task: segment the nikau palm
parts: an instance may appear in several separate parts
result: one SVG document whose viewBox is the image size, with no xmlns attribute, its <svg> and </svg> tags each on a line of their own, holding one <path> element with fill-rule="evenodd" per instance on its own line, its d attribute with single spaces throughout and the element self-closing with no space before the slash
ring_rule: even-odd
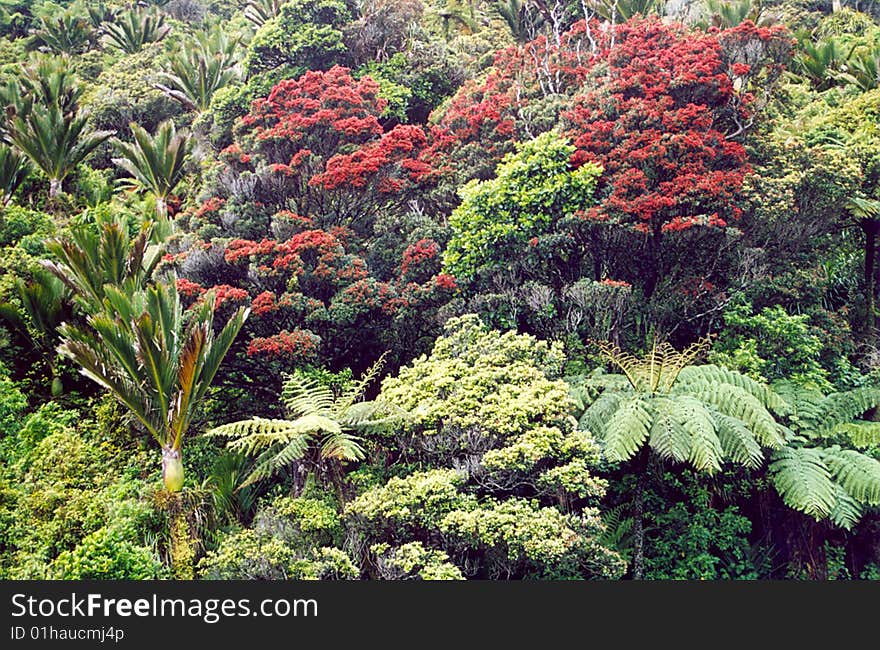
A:
<svg viewBox="0 0 880 650">
<path fill-rule="evenodd" d="M 110 391 L 140 422 L 161 447 L 163 481 L 168 492 L 178 492 L 183 485 L 182 443 L 196 409 L 201 403 L 224 357 L 247 317 L 247 309 L 239 309 L 215 338 L 213 330 L 213 296 L 208 294 L 200 306 L 186 319 L 175 285 L 158 283 L 130 296 L 109 285 L 105 291 L 105 311 L 88 316 L 88 329 L 65 324 L 58 328 L 64 341 L 59 348 L 60 352 L 80 365 L 83 374 Z"/>
<path fill-rule="evenodd" d="M 33 106 L 24 116 L 18 115 L 13 118 L 8 136 L 12 143 L 30 158 L 33 163 L 48 177 L 50 183 L 49 196 L 54 197 L 61 193 L 63 181 L 84 159 L 102 143 L 113 135 L 113 131 L 93 131 L 88 128 L 86 115 L 81 112 L 71 114 L 64 111 L 55 103 L 48 106 Z"/>
<path fill-rule="evenodd" d="M 90 233 L 86 228 L 74 229 L 74 240 L 52 242 L 49 247 L 60 261 L 43 264 L 72 289 L 89 315 L 85 327 L 64 322 L 58 329 L 62 341 L 58 352 L 79 364 L 83 374 L 110 391 L 128 409 L 158 443 L 162 451 L 163 481 L 169 492 L 179 492 L 183 483 L 182 444 L 194 414 L 203 399 L 223 359 L 247 317 L 249 310 L 239 309 L 216 336 L 213 329 L 214 297 L 209 292 L 195 309 L 184 311 L 174 283 L 149 283 L 149 277 L 159 253 L 156 247 L 148 246 L 150 232 L 148 227 L 133 241 L 128 240 L 125 226 L 116 222 L 100 224 L 99 234 Z"/>
<path fill-rule="evenodd" d="M 112 22 L 103 23 L 101 29 L 104 35 L 104 43 L 128 54 L 134 54 L 141 51 L 145 44 L 162 40 L 170 32 L 170 26 L 165 25 L 165 16 L 156 12 L 149 12 L 142 9 L 136 9 L 115 17 Z"/>
<path fill-rule="evenodd" d="M 0 205 L 8 205 L 17 189 L 27 177 L 30 172 L 31 167 L 27 159 L 9 146 L 0 143 Z"/>
<path fill-rule="evenodd" d="M 92 27 L 88 18 L 69 12 L 65 12 L 55 17 L 42 17 L 40 28 L 35 31 L 34 35 L 41 44 L 58 53 L 73 55 L 81 53 L 90 47 L 92 36 Z"/>
<path fill-rule="evenodd" d="M 122 182 L 135 189 L 148 191 L 155 197 L 157 217 L 161 223 L 167 216 L 167 200 L 185 176 L 185 165 L 190 143 L 189 138 L 182 134 L 178 134 L 172 121 L 168 120 L 159 126 L 155 136 L 151 136 L 146 130 L 134 123 L 130 125 L 134 138 L 133 144 L 114 139 L 114 145 L 123 157 L 114 159 L 115 163 L 131 176 Z"/>
<path fill-rule="evenodd" d="M 189 110 L 200 112 L 207 110 L 215 93 L 239 77 L 236 56 L 238 41 L 227 37 L 223 32 L 218 31 L 198 39 L 184 48 L 171 58 L 169 66 L 160 76 L 164 83 L 156 84 L 157 88 Z"/>
</svg>

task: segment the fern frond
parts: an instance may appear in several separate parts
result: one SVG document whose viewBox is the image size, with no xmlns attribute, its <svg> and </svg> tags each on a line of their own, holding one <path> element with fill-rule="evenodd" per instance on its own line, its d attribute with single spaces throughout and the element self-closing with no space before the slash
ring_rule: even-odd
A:
<svg viewBox="0 0 880 650">
<path fill-rule="evenodd" d="M 872 387 L 864 387 L 848 391 L 829 394 L 819 405 L 819 409 L 815 421 L 815 433 L 820 436 L 831 435 L 837 425 L 860 418 L 868 411 L 880 405 L 880 389 Z"/>
<path fill-rule="evenodd" d="M 352 383 L 343 393 L 336 402 L 336 411 L 338 415 L 343 413 L 360 399 L 361 399 L 369 386 L 379 375 L 384 365 L 388 352 L 386 351 L 377 360 L 362 376 L 358 381 Z"/>
<path fill-rule="evenodd" d="M 741 420 L 755 436 L 760 444 L 772 448 L 777 448 L 783 445 L 786 439 L 786 429 L 780 425 L 760 402 L 757 398 L 743 388 L 730 384 L 713 384 L 704 388 L 692 390 L 691 395 L 703 402 L 710 405 L 720 413 Z"/>
<path fill-rule="evenodd" d="M 837 503 L 837 491 L 829 469 L 823 460 L 822 454 L 818 449 L 804 448 L 795 448 L 786 446 L 775 451 L 769 469 L 773 483 L 786 505 L 818 520 L 829 516 Z"/>
<path fill-rule="evenodd" d="M 700 401 L 690 397 L 679 397 L 674 400 L 676 416 L 684 429 L 689 434 L 690 444 L 688 460 L 692 466 L 699 470 L 711 473 L 720 470 L 720 461 L 724 453 L 719 439 L 716 434 L 713 418 Z"/>
<path fill-rule="evenodd" d="M 698 391 L 711 385 L 720 384 L 726 384 L 738 387 L 751 395 L 759 401 L 762 406 L 779 414 L 786 414 L 791 410 L 788 402 L 767 385 L 756 381 L 747 376 L 735 371 L 712 364 L 685 367 L 680 373 L 676 386 L 677 392 Z"/>
<path fill-rule="evenodd" d="M 597 345 L 604 356 L 623 371 L 635 390 L 650 393 L 668 393 L 677 379 L 680 372 L 704 352 L 708 345 L 707 339 L 694 344 L 682 352 L 678 351 L 667 342 L 655 343 L 644 359 L 623 351 L 617 346 L 608 342 L 598 342 Z"/>
<path fill-rule="evenodd" d="M 409 415 L 407 411 L 393 404 L 378 400 L 357 403 L 353 404 L 340 415 L 338 421 L 344 427 L 365 430 L 382 430 L 407 419 Z"/>
<path fill-rule="evenodd" d="M 331 418 L 336 409 L 335 399 L 331 389 L 317 380 L 306 377 L 302 373 L 297 372 L 288 376 L 283 385 L 281 399 L 289 415 L 295 419 L 302 416 L 317 415 Z"/>
<path fill-rule="evenodd" d="M 624 395 L 617 393 L 605 393 L 598 398 L 588 407 L 579 420 L 578 428 L 584 431 L 588 431 L 598 438 L 603 436 L 608 422 L 613 413 L 617 410 L 621 402 L 625 399 Z"/>
<path fill-rule="evenodd" d="M 880 504 L 880 462 L 857 451 L 833 447 L 821 450 L 822 457 L 831 472 L 831 476 L 855 499 L 861 502 L 876 506 Z"/>
<path fill-rule="evenodd" d="M 820 391 L 806 388 L 788 380 L 783 380 L 772 383 L 774 392 L 786 401 L 790 409 L 788 413 L 791 420 L 797 423 L 806 423 L 807 428 L 812 428 L 812 423 L 817 422 L 821 415 L 821 406 L 824 396 Z"/>
<path fill-rule="evenodd" d="M 858 421 L 839 424 L 833 430 L 834 434 L 841 434 L 847 436 L 850 441 L 856 448 L 864 449 L 873 446 L 880 445 L 880 422 Z"/>
<path fill-rule="evenodd" d="M 833 509 L 829 515 L 829 519 L 837 526 L 850 531 L 859 521 L 863 513 L 861 505 L 851 496 L 846 491 L 842 486 L 836 484 L 836 496 L 837 500 Z"/>
<path fill-rule="evenodd" d="M 726 456 L 735 462 L 751 468 L 757 468 L 761 463 L 764 457 L 761 447 L 748 427 L 738 419 L 724 414 L 715 412 L 713 416 L 715 420 L 716 432 Z"/>
<path fill-rule="evenodd" d="M 600 440 L 604 445 L 606 456 L 613 461 L 622 461 L 627 460 L 636 454 L 649 436 L 653 417 L 648 402 L 639 397 L 634 397 L 620 404 L 605 426 Z"/>
<path fill-rule="evenodd" d="M 361 438 L 341 431 L 340 433 L 326 436 L 322 444 L 321 451 L 322 458 L 330 458 L 342 461 L 352 461 L 361 460 L 365 457 L 365 453 L 360 444 Z"/>
<path fill-rule="evenodd" d="M 650 433 L 649 446 L 662 458 L 682 462 L 687 462 L 689 456 L 691 445 L 688 432 L 681 424 L 679 414 L 676 410 L 674 400 L 663 398 L 656 398 L 653 402 L 655 415 Z"/>
</svg>

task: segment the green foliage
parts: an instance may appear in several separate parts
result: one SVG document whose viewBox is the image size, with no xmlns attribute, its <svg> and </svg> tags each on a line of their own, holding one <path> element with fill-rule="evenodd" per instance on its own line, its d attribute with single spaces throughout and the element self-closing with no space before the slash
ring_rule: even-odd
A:
<svg viewBox="0 0 880 650">
<path fill-rule="evenodd" d="M 745 373 L 760 381 L 773 381 L 784 378 L 824 390 L 830 389 L 829 373 L 821 364 L 823 345 L 818 335 L 814 333 L 807 314 L 790 315 L 780 306 L 765 307 L 757 314 L 749 302 L 740 302 L 729 307 L 724 313 L 725 327 L 714 347 L 712 358 L 714 362 Z"/>
<path fill-rule="evenodd" d="M 141 8 L 137 8 L 116 16 L 112 22 L 105 22 L 101 28 L 105 45 L 118 49 L 127 54 L 134 54 L 140 52 L 144 45 L 162 40 L 170 32 L 170 26 L 165 24 L 165 15 L 156 11 L 149 11 Z"/>
<path fill-rule="evenodd" d="M 559 219 L 590 207 L 600 168 L 593 164 L 587 164 L 572 170 L 570 159 L 576 149 L 557 133 L 547 132 L 528 142 L 517 145 L 517 151 L 506 156 L 498 166 L 495 178 L 487 181 L 472 181 L 461 190 L 462 203 L 449 218 L 453 233 L 444 256 L 444 264 L 456 277 L 472 280 L 482 272 L 505 266 L 528 249 L 529 240 L 552 233 Z"/>
<path fill-rule="evenodd" d="M 116 131 L 117 138 L 128 139 L 132 137 L 129 128 L 130 123 L 136 123 L 149 132 L 154 132 L 160 123 L 183 112 L 180 104 L 155 87 L 157 72 L 165 58 L 164 48 L 161 43 L 147 45 L 136 54 L 124 56 L 110 65 L 105 66 L 90 89 L 83 98 L 83 102 L 88 104 L 91 122 L 96 128 Z M 112 166 L 111 160 L 112 148 L 108 146 L 100 152 L 101 156 L 96 162 L 103 166 Z"/>
<path fill-rule="evenodd" d="M 348 8 L 341 0 L 294 0 L 281 5 L 278 15 L 263 24 L 252 39 L 243 63 L 246 74 L 249 78 L 279 67 L 287 67 L 291 73 L 288 78 L 294 78 L 309 70 L 327 69 L 344 62 L 346 50 L 342 37 L 341 27 L 352 17 Z"/>
<path fill-rule="evenodd" d="M 332 545 L 341 543 L 341 531 L 339 518 L 333 506 L 325 501 L 306 498 L 281 497 L 256 514 L 253 528 L 234 532 L 224 538 L 216 550 L 210 552 L 199 562 L 199 573 L 203 578 L 213 579 L 356 579 L 361 573 L 348 555 Z"/>
<path fill-rule="evenodd" d="M 165 85 L 157 86 L 166 94 L 183 105 L 186 109 L 201 112 L 208 110 L 216 92 L 239 78 L 237 51 L 241 42 L 236 38 L 229 38 L 222 30 L 216 29 L 210 32 L 198 35 L 193 41 L 185 44 L 171 59 L 161 77 Z"/>
<path fill-rule="evenodd" d="M 157 219 L 161 221 L 167 218 L 166 201 L 183 179 L 185 172 L 185 164 L 190 146 L 190 140 L 182 134 L 178 134 L 173 122 L 169 120 L 161 124 L 153 136 L 133 122 L 130 126 L 135 142 L 129 143 L 115 140 L 114 145 L 123 158 L 113 159 L 116 164 L 132 177 L 124 182 L 131 187 L 150 192 L 156 200 L 157 212 Z"/>
<path fill-rule="evenodd" d="M 383 544 L 375 553 L 381 558 L 408 543 L 444 552 L 467 577 L 611 577 L 623 569 L 621 558 L 597 541 L 604 527 L 592 505 L 603 495 L 606 485 L 592 474 L 599 457 L 592 438 L 575 430 L 567 387 L 558 377 L 565 359 L 561 347 L 510 332 L 503 334 L 486 329 L 474 315 L 451 320 L 429 357 L 422 357 L 383 382 L 380 399 L 398 405 L 411 414 L 402 423 L 394 444 L 404 458 L 423 469 L 392 478 L 361 493 L 346 509 L 346 525 L 368 544 Z M 389 575 L 411 577 L 396 570 Z"/>
<path fill-rule="evenodd" d="M 752 580 L 766 577 L 769 567 L 749 541 L 752 525 L 736 505 L 725 503 L 695 477 L 687 473 L 681 475 L 665 472 L 656 487 L 649 490 L 646 496 L 647 528 L 646 534 L 650 540 L 645 559 L 647 579 L 664 580 L 720 580 L 741 579 Z"/>
<path fill-rule="evenodd" d="M 344 462 L 362 460 L 365 454 L 359 437 L 350 432 L 356 429 L 385 426 L 401 418 L 396 409 L 385 403 L 359 401 L 370 384 L 380 372 L 383 359 L 379 359 L 358 382 L 352 382 L 337 394 L 327 384 L 298 371 L 286 379 L 282 393 L 282 401 L 290 420 L 267 419 L 257 417 L 220 426 L 210 431 L 210 435 L 227 437 L 231 439 L 227 446 L 232 451 L 256 457 L 256 466 L 244 485 L 260 480 L 272 478 L 276 473 L 305 458 L 312 449 L 313 438 L 319 441 L 318 461 L 329 460 Z"/>
<path fill-rule="evenodd" d="M 145 580 L 167 578 L 167 571 L 155 553 L 150 549 L 136 544 L 129 540 L 116 528 L 108 526 L 86 536 L 78 546 L 71 551 L 64 551 L 53 562 L 48 572 L 52 579 L 69 580 Z"/>
<path fill-rule="evenodd" d="M 370 547 L 370 552 L 376 557 L 377 569 L 380 579 L 393 580 L 413 579 L 418 580 L 464 580 L 463 575 L 457 567 L 449 562 L 447 554 L 442 551 L 427 549 L 419 542 L 410 542 L 397 547 L 392 547 L 387 544 L 377 544 Z"/>
</svg>

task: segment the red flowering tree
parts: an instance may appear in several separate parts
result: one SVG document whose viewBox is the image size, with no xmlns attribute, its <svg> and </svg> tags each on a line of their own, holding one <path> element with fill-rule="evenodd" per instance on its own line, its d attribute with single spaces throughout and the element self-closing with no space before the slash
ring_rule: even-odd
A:
<svg viewBox="0 0 880 650">
<path fill-rule="evenodd" d="M 286 218 L 289 236 L 285 239 L 231 240 L 224 247 L 195 245 L 188 252 L 167 258 L 166 263 L 176 265 L 185 276 L 178 281 L 179 292 L 195 304 L 208 290 L 211 278 L 229 278 L 236 286 L 217 286 L 215 309 L 224 309 L 229 305 L 249 303 L 252 317 L 242 334 L 236 356 L 237 370 L 246 377 L 266 372 L 279 373 L 310 364 L 339 369 L 350 367 L 360 370 L 370 365 L 384 350 L 392 351 L 392 359 L 406 360 L 419 351 L 418 342 L 433 335 L 438 325 L 430 317 L 458 291 L 454 278 L 440 272 L 439 245 L 431 240 L 421 240 L 407 248 L 395 277 L 385 282 L 371 275 L 363 258 L 349 251 L 352 233 L 344 228 L 325 230 L 314 228 L 312 222 L 288 211 L 274 219 Z M 196 258 L 216 249 L 212 263 L 196 262 Z"/>
<path fill-rule="evenodd" d="M 336 66 L 327 71 L 310 71 L 298 78 L 279 82 L 267 97 L 255 101 L 249 114 L 243 117 L 234 130 L 236 142 L 220 153 L 221 165 L 213 185 L 214 200 L 227 199 L 220 209 L 230 224 L 257 205 L 265 217 L 285 208 L 310 219 L 320 228 L 345 226 L 362 235 L 369 235 L 372 215 L 407 203 L 410 191 L 427 173 L 430 167 L 418 157 L 427 142 L 424 129 L 410 125 L 398 125 L 386 133 L 379 120 L 386 102 L 378 96 L 378 84 L 368 77 L 355 81 L 346 68 Z"/>
</svg>

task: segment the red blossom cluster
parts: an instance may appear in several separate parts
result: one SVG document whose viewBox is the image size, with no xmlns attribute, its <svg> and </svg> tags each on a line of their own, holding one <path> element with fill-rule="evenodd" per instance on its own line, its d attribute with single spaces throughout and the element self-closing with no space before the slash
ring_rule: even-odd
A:
<svg viewBox="0 0 880 650">
<path fill-rule="evenodd" d="M 607 287 L 613 288 L 630 289 L 632 285 L 629 282 L 607 278 L 600 281 L 600 284 Z"/>
<path fill-rule="evenodd" d="M 246 301 L 250 296 L 246 290 L 225 284 L 213 286 L 211 289 L 214 293 L 214 308 L 215 310 L 227 302 L 241 302 Z"/>
<path fill-rule="evenodd" d="M 176 287 L 179 294 L 189 298 L 197 297 L 203 294 L 207 291 L 203 286 L 186 278 L 179 278 L 176 282 Z"/>
<path fill-rule="evenodd" d="M 246 351 L 247 356 L 264 355 L 277 358 L 281 358 L 299 363 L 305 363 L 313 361 L 317 358 L 321 342 L 320 337 L 309 331 L 299 330 L 290 331 L 284 330 L 277 334 L 267 337 L 258 337 L 251 340 L 248 344 Z"/>
<path fill-rule="evenodd" d="M 418 275 L 427 265 L 432 271 L 436 264 L 440 251 L 440 247 L 438 243 L 431 239 L 422 239 L 407 247 L 403 253 L 400 271 L 402 277 L 408 277 L 411 275 Z"/>
<path fill-rule="evenodd" d="M 223 150 L 221 157 L 234 175 L 243 161 L 252 162 L 260 183 L 265 183 L 264 194 L 275 209 L 292 207 L 298 215 L 316 220 L 316 225 L 328 227 L 332 224 L 352 224 L 367 217 L 380 207 L 406 201 L 406 193 L 430 175 L 431 167 L 420 157 L 428 143 L 426 131 L 417 125 L 398 125 L 386 133 L 379 120 L 387 102 L 378 96 L 378 84 L 368 77 L 353 79 L 348 69 L 336 66 L 327 71 L 310 71 L 298 78 L 279 82 L 267 97 L 255 100 L 249 114 L 243 117 L 235 129 L 236 143 Z"/>
<path fill-rule="evenodd" d="M 202 203 L 196 211 L 195 216 L 199 218 L 203 217 L 208 214 L 217 212 L 222 208 L 225 203 L 225 199 L 217 197 L 211 197 Z"/>
</svg>

